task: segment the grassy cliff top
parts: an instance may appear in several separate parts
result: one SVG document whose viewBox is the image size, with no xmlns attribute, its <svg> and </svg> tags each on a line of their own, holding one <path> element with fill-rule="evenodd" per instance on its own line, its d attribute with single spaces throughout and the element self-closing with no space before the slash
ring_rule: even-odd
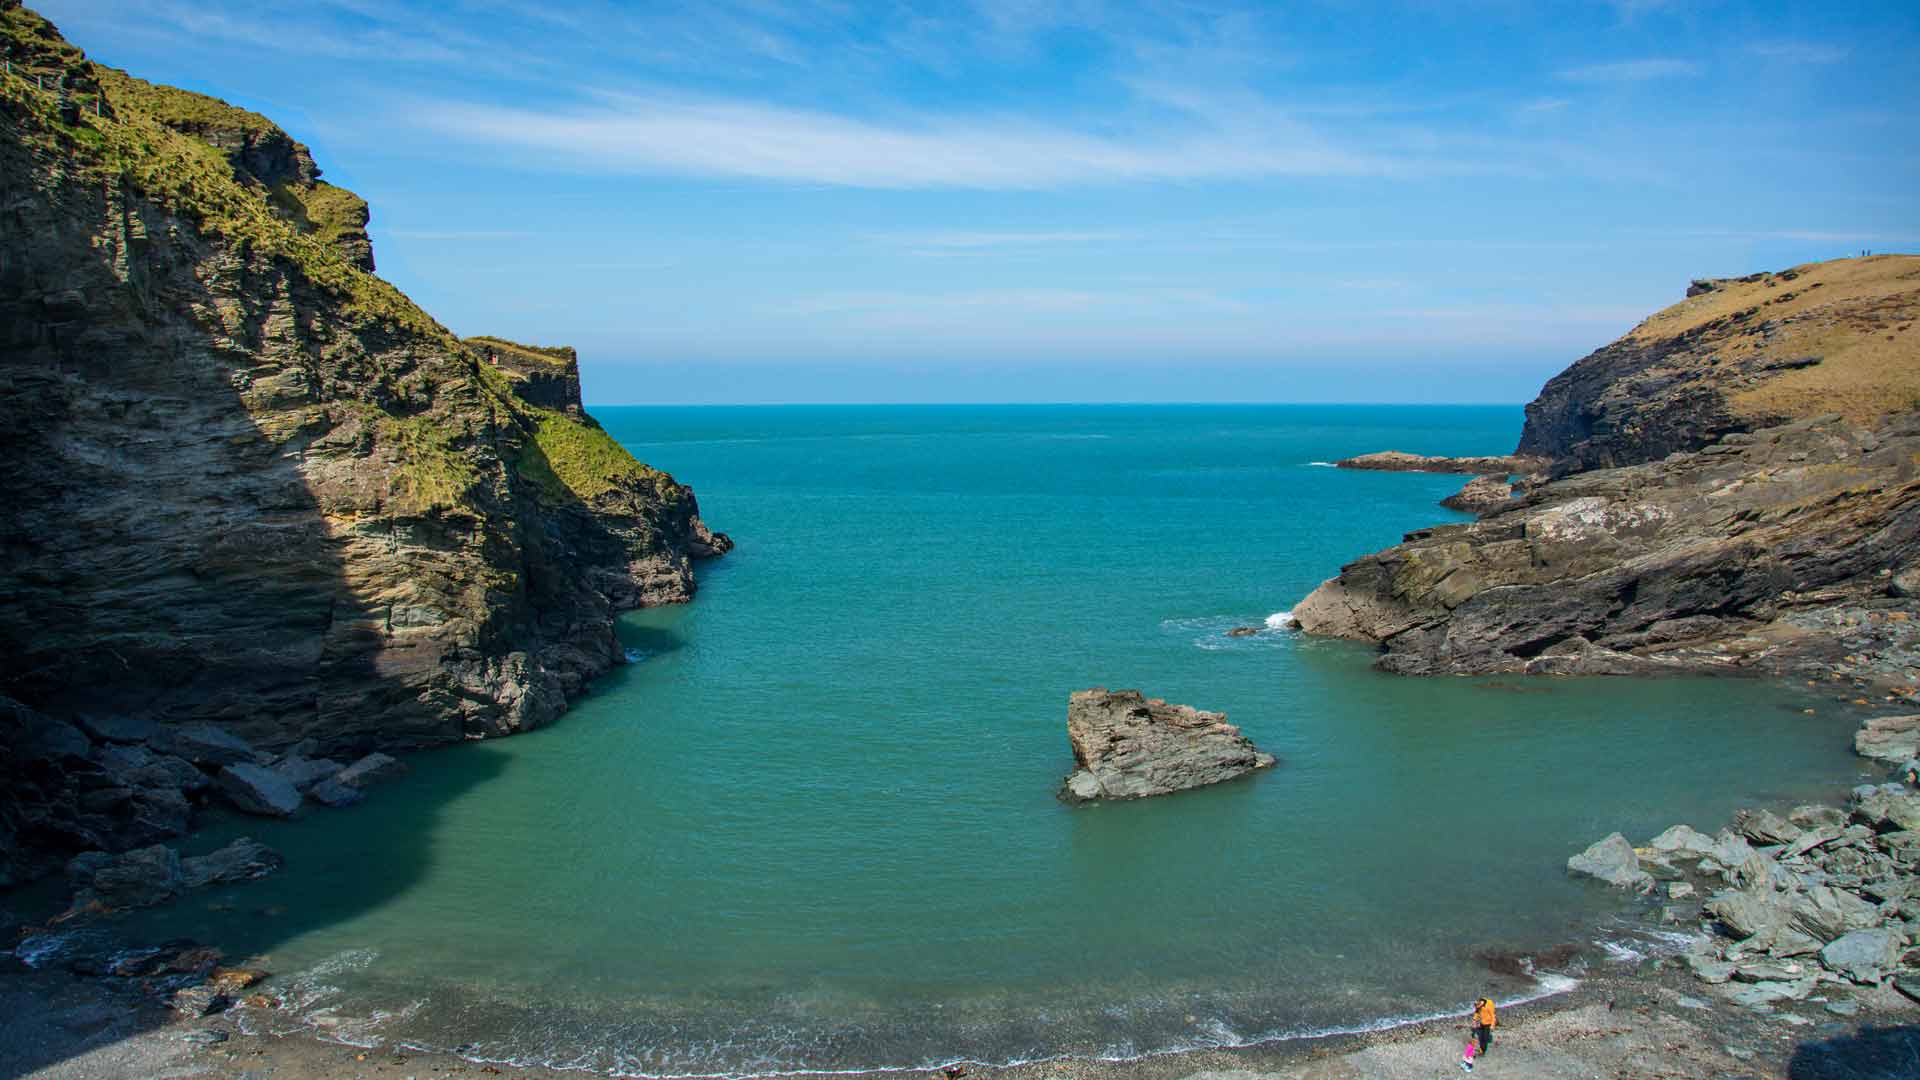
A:
<svg viewBox="0 0 1920 1080">
<path fill-rule="evenodd" d="M 1920 406 L 1920 255 L 1883 255 L 1806 264 L 1774 273 L 1696 283 L 1704 291 L 1649 317 L 1630 333 L 1627 340 L 1654 345 L 1692 335 L 1686 351 L 1693 361 L 1731 370 L 1777 364 L 1750 385 L 1729 387 L 1728 403 L 1737 414 L 1754 417 L 1800 417 L 1836 412 L 1860 424 Z"/>
<path fill-rule="evenodd" d="M 438 383 L 415 371 L 405 407 L 389 407 L 374 390 L 396 373 L 371 372 L 366 400 L 340 398 L 341 414 L 366 425 L 394 460 L 396 493 L 413 512 L 460 509 L 482 479 L 470 447 L 471 409 L 477 404 L 518 432 L 513 465 L 551 501 L 592 503 L 614 492 L 664 498 L 673 480 L 639 462 L 589 418 L 522 400 L 515 392 L 512 373 L 476 361 L 479 350 L 492 347 L 527 368 L 573 368 L 572 348 L 542 348 L 489 337 L 465 344 L 390 284 L 354 262 L 336 241 L 366 222 L 366 204 L 351 192 L 319 181 L 283 180 L 268 186 L 239 166 L 211 135 L 285 135 L 270 119 L 210 97 L 151 83 L 90 62 L 46 20 L 13 0 L 0 0 L 0 54 L 12 61 L 14 76 L 0 76 L 0 137 L 23 145 L 52 177 L 118 186 L 195 225 L 201 235 L 243 252 L 280 261 L 332 299 L 335 311 L 351 327 L 374 332 L 384 351 L 417 360 L 437 358 Z M 83 106 L 104 97 L 103 116 L 83 107 L 77 119 L 61 115 L 58 96 L 36 85 L 35 75 L 60 75 Z M 263 431 L 284 426 L 262 417 Z"/>
<path fill-rule="evenodd" d="M 480 335 L 465 339 L 465 343 L 479 351 L 493 350 L 500 355 L 526 363 L 545 365 L 572 365 L 578 362 L 576 350 L 569 346 L 533 346 L 489 335 Z"/>
</svg>

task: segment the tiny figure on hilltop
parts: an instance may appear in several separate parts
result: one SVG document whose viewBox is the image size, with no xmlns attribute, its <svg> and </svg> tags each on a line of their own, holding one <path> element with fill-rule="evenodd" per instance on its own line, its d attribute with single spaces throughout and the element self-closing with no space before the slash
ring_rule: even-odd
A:
<svg viewBox="0 0 1920 1080">
<path fill-rule="evenodd" d="M 1493 1032 L 1497 1023 L 1496 1008 L 1491 998 L 1483 997 L 1475 1001 L 1471 1015 L 1472 1021 L 1472 1033 L 1478 1042 L 1478 1053 L 1484 1055 L 1490 1047 L 1493 1040 Z"/>
</svg>

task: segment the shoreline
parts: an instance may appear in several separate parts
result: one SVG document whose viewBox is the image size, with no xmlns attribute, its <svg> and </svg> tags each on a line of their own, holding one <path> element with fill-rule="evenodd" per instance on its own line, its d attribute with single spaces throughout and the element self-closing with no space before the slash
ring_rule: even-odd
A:
<svg viewBox="0 0 1920 1080">
<path fill-rule="evenodd" d="M 363 1047 L 310 1035 L 248 1035 L 231 1015 L 161 1024 L 129 1034 L 99 1018 L 123 1004 L 97 981 L 58 972 L 0 976 L 0 1069 L 10 1076 L 45 1078 L 160 1074 L 312 1080 L 340 1077 L 467 1075 L 549 1080 L 598 1075 L 668 1080 L 779 1080 L 800 1076 L 942 1077 L 939 1069 L 895 1067 L 866 1070 L 791 1070 L 668 1074 L 489 1061 L 404 1044 Z M 1831 1056 L 1875 1054 L 1878 1024 L 1912 1022 L 1915 1014 L 1895 1006 L 1792 1024 L 1688 992 L 1701 989 L 1677 962 L 1649 960 L 1631 970 L 1594 972 L 1572 987 L 1503 1006 L 1494 1048 L 1479 1067 L 1510 1077 L 1661 1076 L 1667 1077 L 1786 1076 L 1811 1042 Z M 1004 1080 L 1180 1080 L 1229 1072 L 1302 1080 L 1419 1077 L 1455 1067 L 1466 1026 L 1464 1013 L 1421 1018 L 1373 1029 L 1269 1039 L 1246 1045 L 1168 1051 L 1121 1059 L 1061 1055 L 1005 1065 L 967 1065 L 966 1076 Z M 52 1040 L 70 1042 L 73 1053 L 38 1068 L 21 1059 Z M 102 1025 L 88 1037 L 73 1034 L 75 1017 Z"/>
</svg>

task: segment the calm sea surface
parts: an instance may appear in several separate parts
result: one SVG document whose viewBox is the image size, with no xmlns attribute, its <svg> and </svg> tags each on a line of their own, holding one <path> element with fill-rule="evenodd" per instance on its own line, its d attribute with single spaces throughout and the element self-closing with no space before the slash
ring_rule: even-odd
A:
<svg viewBox="0 0 1920 1080">
<path fill-rule="evenodd" d="M 1506 998 L 1538 991 L 1525 979 L 1492 982 L 1475 949 L 1617 938 L 1622 901 L 1564 876 L 1565 857 L 1616 828 L 1639 840 L 1676 820 L 1714 828 L 1741 803 L 1828 795 L 1857 776 L 1842 718 L 1754 682 L 1393 678 L 1369 670 L 1370 649 L 1276 632 L 1224 637 L 1287 608 L 1348 560 L 1455 515 L 1435 505 L 1461 478 L 1339 471 L 1316 464 L 1363 451 L 1506 452 L 1522 421 L 1515 407 L 1090 407 L 604 408 L 596 415 L 633 453 L 697 488 L 707 520 L 739 541 L 734 554 L 704 567 L 695 603 L 629 615 L 622 630 L 636 662 L 608 676 L 551 730 L 412 758 L 413 775 L 350 811 L 217 825 L 199 846 L 247 832 L 285 850 L 290 867 L 278 877 L 199 896 L 157 918 L 158 929 L 265 951 L 297 1006 L 258 1024 L 317 1027 L 347 1039 L 466 1048 L 476 1056 L 658 1074 L 912 1066 L 963 1058 L 997 1062 L 1062 1053 L 1125 1055 L 1370 1024 L 1458 1007 L 1491 988 Z M 1282 765 L 1244 781 L 1142 803 L 1067 808 L 1053 794 L 1072 763 L 1063 723 L 1070 690 L 1120 686 L 1226 713 Z"/>
</svg>

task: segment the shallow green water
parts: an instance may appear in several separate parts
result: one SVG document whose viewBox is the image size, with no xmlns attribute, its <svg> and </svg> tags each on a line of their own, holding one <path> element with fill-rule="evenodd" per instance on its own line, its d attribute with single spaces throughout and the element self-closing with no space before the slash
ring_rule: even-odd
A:
<svg viewBox="0 0 1920 1080">
<path fill-rule="evenodd" d="M 656 1073 L 849 1068 L 1079 1053 L 1122 1055 L 1380 1022 L 1531 990 L 1523 981 L 1489 984 L 1476 947 L 1596 940 L 1621 901 L 1564 877 L 1565 857 L 1615 828 L 1639 839 L 1678 819 L 1713 828 L 1741 803 L 1827 795 L 1857 775 L 1842 720 L 1756 682 L 1404 679 L 1372 673 L 1370 649 L 1276 632 L 1229 640 L 1223 632 L 1285 609 L 1344 561 L 1453 514 L 1433 506 L 1460 478 L 1344 472 L 1309 464 L 1372 449 L 1499 453 L 1515 441 L 1516 408 L 946 408 L 606 409 L 600 418 L 635 453 L 697 487 L 708 521 L 735 534 L 739 550 L 705 569 L 695 604 L 630 615 L 622 631 L 639 661 L 608 676 L 554 729 L 414 758 L 414 775 L 351 811 L 220 826 L 203 843 L 246 831 L 286 850 L 289 870 L 159 916 L 161 929 L 263 950 L 307 997 L 272 1024 L 320 1024 L 347 1038 L 409 1040 L 497 1057 Z M 1164 799 L 1072 809 L 1052 797 L 1072 761 L 1063 730 L 1067 693 L 1086 686 L 1127 687 L 1225 712 L 1282 765 L 1259 777 Z"/>
</svg>

